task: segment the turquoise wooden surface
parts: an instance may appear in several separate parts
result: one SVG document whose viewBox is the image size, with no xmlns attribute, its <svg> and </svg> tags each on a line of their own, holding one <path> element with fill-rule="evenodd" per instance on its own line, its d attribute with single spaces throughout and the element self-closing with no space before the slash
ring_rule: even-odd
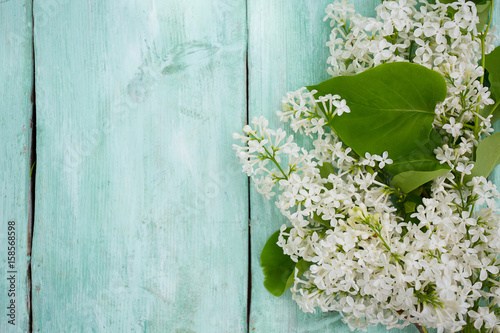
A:
<svg viewBox="0 0 500 333">
<path fill-rule="evenodd" d="M 29 264 L 28 245 L 29 226 L 31 225 L 31 183 L 29 178 L 30 168 L 31 142 L 31 124 L 32 106 L 31 99 L 33 84 L 33 71 L 31 13 L 31 1 L 0 1 L 0 146 L 0 273 L 0 315 L 0 332 L 26 332 L 29 328 L 29 290 L 27 270 Z M 16 260 L 14 270 L 10 265 L 8 259 L 8 221 L 15 221 L 16 243 Z M 6 316 L 11 299 L 15 300 L 15 327 L 7 322 L 13 318 Z M 11 285 L 7 278 L 14 274 L 15 295 L 11 295 Z M 9 271 L 18 272 L 13 274 Z"/>
<path fill-rule="evenodd" d="M 1 227 L 10 219 L 18 221 L 18 263 L 28 267 L 30 192 L 30 98 L 33 81 L 32 37 L 34 37 L 37 119 L 37 147 L 36 204 L 33 257 L 33 331 L 43 332 L 349 332 L 337 314 L 303 314 L 288 293 L 278 299 L 264 290 L 259 258 L 264 242 L 284 221 L 274 205 L 250 189 L 231 148 L 233 132 L 239 131 L 246 120 L 247 106 L 249 117 L 264 115 L 276 126 L 282 96 L 288 91 L 326 79 L 326 64 L 329 24 L 321 21 L 328 1 L 190 0 L 187 4 L 176 1 L 34 0 L 34 36 L 31 25 L 31 1 L 0 1 L 0 65 L 1 123 L 0 184 L 3 196 L 0 202 Z M 26 268 L 18 273 L 18 324 L 13 330 L 1 316 L 0 332 L 24 332 L 29 330 L 29 289 Z M 356 0 L 357 11 L 369 15 L 379 0 Z M 5 272 L 5 246 L 0 249 L 0 271 Z M 5 281 L 0 284 L 0 306 L 4 309 Z M 252 217 L 251 245 L 248 241 L 248 217 Z M 500 2 L 495 7 L 496 23 L 500 21 Z M 417 332 L 413 327 L 390 332 Z M 0 230 L 0 244 L 4 244 L 5 230 Z M 377 327 L 369 332 L 387 332 L 383 327 Z M 492 176 L 499 185 L 499 170 Z M 247 268 L 250 249 L 251 272 Z M 248 106 L 247 101 L 247 60 L 248 64 Z M 248 294 L 249 275 L 252 283 Z"/>
<path fill-rule="evenodd" d="M 37 151 L 36 204 L 33 261 L 34 332 L 244 332 L 246 327 L 248 226 L 247 179 L 240 171 L 231 149 L 232 133 L 244 124 L 246 112 L 245 52 L 246 44 L 246 14 L 244 1 L 110 1 L 64 1 L 50 7 L 47 2 L 34 0 L 37 101 Z"/>
</svg>

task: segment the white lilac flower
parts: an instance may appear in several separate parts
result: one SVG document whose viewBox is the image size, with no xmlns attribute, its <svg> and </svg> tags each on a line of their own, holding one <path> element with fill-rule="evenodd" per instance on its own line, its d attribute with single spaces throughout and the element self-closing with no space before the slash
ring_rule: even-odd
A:
<svg viewBox="0 0 500 333">
<path fill-rule="evenodd" d="M 483 325 L 484 322 L 487 329 L 492 328 L 498 323 L 498 321 L 494 313 L 490 312 L 490 310 L 486 307 L 479 307 L 478 312 L 471 310 L 467 313 L 471 316 L 470 317 L 474 319 L 474 326 L 478 331 Z"/>
<path fill-rule="evenodd" d="M 393 160 L 389 158 L 388 157 L 388 152 L 386 151 L 384 152 L 383 152 L 382 156 L 375 156 L 375 159 L 379 162 L 379 166 L 382 170 L 385 166 L 393 163 Z"/>
<path fill-rule="evenodd" d="M 456 169 L 457 171 L 462 173 L 466 175 L 470 175 L 474 166 L 474 164 L 470 164 L 466 165 L 464 163 L 460 162 L 459 162 L 456 167 Z"/>
<path fill-rule="evenodd" d="M 455 118 L 451 117 L 453 118 L 450 118 L 449 123 L 444 125 L 442 128 L 445 130 L 455 138 L 456 138 L 464 133 L 461 130 L 463 126 L 461 123 L 456 123 Z"/>
<path fill-rule="evenodd" d="M 343 100 L 335 100 L 332 102 L 335 107 L 336 107 L 335 114 L 339 116 L 340 116 L 344 113 L 350 113 L 350 109 L 347 105 L 346 100 L 342 99 Z"/>
</svg>

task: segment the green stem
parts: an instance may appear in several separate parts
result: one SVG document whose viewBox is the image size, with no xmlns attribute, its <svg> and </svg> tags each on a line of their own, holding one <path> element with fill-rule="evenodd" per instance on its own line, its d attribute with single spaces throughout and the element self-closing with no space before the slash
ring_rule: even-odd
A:
<svg viewBox="0 0 500 333">
<path fill-rule="evenodd" d="M 413 59 L 415 55 L 413 51 L 413 46 L 414 48 L 415 42 L 413 41 L 411 41 L 409 49 L 409 62 L 412 63 L 413 63 Z"/>
<path fill-rule="evenodd" d="M 492 113 L 493 115 L 493 113 L 500 104 L 500 98 L 495 104 L 490 112 L 487 116 L 490 116 Z"/>
<path fill-rule="evenodd" d="M 404 264 L 398 257 L 398 256 L 393 253 L 390 247 L 386 241 L 385 241 L 380 232 L 380 229 L 372 225 L 369 221 L 369 216 L 362 221 L 372 230 L 382 243 L 396 262 L 398 262 L 402 267 Z"/>
<path fill-rule="evenodd" d="M 272 155 L 269 151 L 268 151 L 266 147 L 263 147 L 267 155 L 266 157 L 274 163 L 278 168 L 282 174 L 284 179 L 288 180 L 288 177 L 279 164 L 276 160 L 274 154 L 274 150 Z M 261 141 L 261 140 L 252 134 L 248 134 L 260 143 Z"/>
<path fill-rule="evenodd" d="M 286 174 L 282 169 L 278 162 L 276 160 L 274 156 L 274 151 L 272 155 L 269 152 L 266 148 L 265 146 L 264 148 L 267 154 L 269 159 L 276 165 L 282 174 L 285 179 L 288 180 L 288 176 Z"/>
<path fill-rule="evenodd" d="M 485 30 L 481 35 L 481 50 L 482 54 L 481 63 L 483 70 L 485 70 L 486 65 L 485 52 L 485 39 L 487 35 L 492 21 L 494 4 L 494 0 L 491 0 L 489 17 L 488 19 L 488 23 Z M 479 140 L 478 136 L 479 128 L 479 119 L 477 113 L 479 113 L 479 106 L 477 106 L 476 111 L 475 121 L 474 128 L 474 136 Z M 484 72 L 480 79 L 480 82 L 482 86 L 484 82 Z"/>
<path fill-rule="evenodd" d="M 35 161 L 32 166 L 30 172 L 30 177 L 31 179 L 32 175 L 36 162 L 37 161 Z"/>
<path fill-rule="evenodd" d="M 425 327 L 415 323 L 416 324 L 414 324 L 420 333 L 428 333 L 428 332 Z"/>
</svg>

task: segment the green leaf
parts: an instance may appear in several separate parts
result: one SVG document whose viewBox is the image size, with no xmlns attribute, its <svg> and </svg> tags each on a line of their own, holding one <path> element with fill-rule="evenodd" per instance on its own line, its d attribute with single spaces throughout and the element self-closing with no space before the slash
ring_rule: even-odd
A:
<svg viewBox="0 0 500 333">
<path fill-rule="evenodd" d="M 444 168 L 435 157 L 434 155 L 427 152 L 420 152 L 416 151 L 418 152 L 413 152 L 409 155 L 407 155 L 395 160 L 393 164 L 386 166 L 385 169 L 389 172 L 394 175 L 404 172 L 411 171 L 433 171 Z"/>
<path fill-rule="evenodd" d="M 496 133 L 486 138 L 480 142 L 477 148 L 476 153 L 476 160 L 474 168 L 472 170 L 471 174 L 465 177 L 466 181 L 472 179 L 472 177 L 479 176 L 488 177 L 491 172 L 500 162 L 500 133 Z"/>
<path fill-rule="evenodd" d="M 330 174 L 334 173 L 334 169 L 331 163 L 328 163 L 324 162 L 322 166 L 318 166 L 318 170 L 319 168 L 321 178 L 327 179 Z M 330 183 L 326 183 L 325 186 L 328 190 L 331 190 L 333 187 L 334 186 Z"/>
<path fill-rule="evenodd" d="M 391 171 L 399 170 L 399 172 L 392 178 L 391 183 L 392 186 L 398 188 L 405 193 L 408 193 L 416 189 L 422 185 L 445 173 L 451 169 L 447 164 L 441 164 L 435 159 L 434 155 L 425 155 L 420 158 L 413 155 L 414 159 L 407 163 L 401 163 L 398 170 L 398 165 L 391 165 Z"/>
<path fill-rule="evenodd" d="M 389 157 L 394 160 L 406 155 L 410 152 L 417 150 L 429 141 L 436 103 L 443 100 L 446 96 L 446 84 L 444 78 L 438 73 L 416 64 L 401 62 L 383 64 L 359 74 L 352 76 L 341 76 L 332 78 L 317 85 L 308 87 L 309 90 L 317 90 L 316 97 L 332 94 L 337 94 L 346 100 L 351 112 L 333 118 L 329 125 L 338 134 L 342 141 L 350 147 L 359 155 L 364 156 L 366 152 L 373 154 L 381 154 L 385 151 L 389 152 Z"/>
<path fill-rule="evenodd" d="M 482 110 L 480 111 L 481 115 L 486 117 L 490 114 L 493 114 L 492 124 L 500 118 L 500 47 L 496 47 L 494 51 L 489 54 L 485 56 L 485 67 L 488 72 L 488 78 L 490 83 L 490 87 L 491 97 L 495 100 L 495 104 L 487 106 Z"/>
<path fill-rule="evenodd" d="M 477 31 L 480 32 L 484 30 L 485 26 L 488 22 L 489 13 L 490 13 L 491 0 L 474 0 L 472 1 L 476 3 L 477 14 L 479 19 L 479 23 L 477 25 Z"/>
<path fill-rule="evenodd" d="M 408 194 L 404 203 L 404 207 L 406 215 L 410 215 L 412 213 L 416 211 L 416 206 L 421 205 L 423 201 L 421 196 L 420 195 L 412 194 Z"/>
<path fill-rule="evenodd" d="M 428 142 L 421 146 L 416 150 L 412 151 L 408 154 L 394 159 L 392 164 L 386 166 L 384 169 L 385 170 L 393 175 L 408 171 L 434 171 L 438 169 L 442 169 L 443 167 L 436 158 L 433 152 L 435 148 L 442 145 L 442 137 L 434 128 L 431 132 L 430 138 Z"/>
<path fill-rule="evenodd" d="M 282 248 L 277 245 L 280 232 L 279 230 L 269 238 L 264 247 L 261 254 L 261 267 L 263 267 L 264 277 L 265 275 L 264 285 L 269 292 L 275 296 L 281 296 L 293 284 L 295 273 L 295 267 L 299 269 L 299 276 L 301 276 L 309 267 L 311 263 L 301 260 L 297 263 L 291 260 L 289 256 L 284 254 Z M 289 231 L 290 227 L 286 230 Z"/>
<path fill-rule="evenodd" d="M 330 220 L 325 220 L 321 217 L 325 216 L 323 214 L 319 215 L 315 212 L 314 211 L 313 218 L 314 220 L 319 223 L 323 225 L 328 228 L 330 228 L 331 227 L 330 222 Z"/>
<path fill-rule="evenodd" d="M 400 188 L 403 192 L 408 193 L 414 190 L 420 186 L 444 174 L 450 170 L 450 167 L 429 171 L 409 171 L 403 172 L 393 177 L 391 184 L 393 187 Z"/>
<path fill-rule="evenodd" d="M 411 201 L 406 201 L 404 204 L 405 213 L 407 214 L 412 213 L 415 211 L 416 207 L 417 204 L 415 202 Z"/>
<path fill-rule="evenodd" d="M 459 1 L 457 0 L 440 0 L 439 2 L 441 3 L 448 4 Z M 484 2 L 484 0 L 470 0 L 473 2 L 477 4 Z M 435 4 L 435 1 L 434 2 Z"/>
<path fill-rule="evenodd" d="M 412 190 L 449 170 L 447 166 L 441 165 L 432 151 L 442 143 L 442 138 L 432 127 L 436 102 L 444 100 L 446 93 L 446 83 L 441 75 L 422 66 L 409 63 L 391 63 L 381 65 L 357 75 L 332 78 L 315 86 L 308 87 L 309 90 L 317 90 L 316 97 L 332 94 L 338 94 L 346 100 L 351 112 L 332 119 L 328 124 L 337 133 L 344 143 L 351 147 L 358 155 L 364 156 L 366 152 L 377 155 L 387 151 L 394 164 L 386 166 L 384 170 L 397 177 L 392 182 L 406 192 Z M 403 180 L 409 183 L 402 184 Z"/>
<path fill-rule="evenodd" d="M 308 270 L 312 263 L 308 262 L 303 259 L 302 259 L 297 262 L 295 266 L 298 270 L 297 276 L 299 277 L 301 276 Z M 295 278 L 295 268 L 292 273 L 289 277 L 286 284 L 284 289 L 287 290 L 294 284 Z"/>
<path fill-rule="evenodd" d="M 476 3 L 477 14 L 479 18 L 479 22 L 477 25 L 477 31 L 479 32 L 483 31 L 485 24 L 487 23 L 489 10 L 491 2 L 491 0 L 468 0 Z M 448 7 L 447 11 L 448 17 L 453 19 L 455 14 L 457 13 L 457 10 L 452 8 L 453 7 Z M 459 1 L 457 0 L 439 0 L 440 3 L 449 4 Z M 435 4 L 436 2 L 435 0 L 430 3 Z"/>
</svg>

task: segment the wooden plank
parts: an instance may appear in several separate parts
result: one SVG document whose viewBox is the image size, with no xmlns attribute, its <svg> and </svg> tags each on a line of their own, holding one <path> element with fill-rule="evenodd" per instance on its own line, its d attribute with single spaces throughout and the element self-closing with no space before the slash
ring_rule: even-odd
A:
<svg viewBox="0 0 500 333">
<path fill-rule="evenodd" d="M 329 37 L 328 25 L 322 23 L 325 7 L 330 1 L 326 0 L 313 2 L 293 0 L 283 1 L 248 0 L 249 29 L 249 119 L 263 115 L 269 119 L 271 128 L 280 126 L 275 111 L 281 109 L 281 100 L 287 91 L 295 90 L 308 83 L 321 81 L 327 78 L 326 68 L 327 49 L 324 45 Z M 269 236 L 277 230 L 286 221 L 272 201 L 269 201 L 255 191 L 252 185 L 250 198 L 251 218 L 251 256 L 252 278 L 251 306 L 249 327 L 251 332 L 324 332 L 337 327 L 338 315 L 319 316 L 304 314 L 292 299 L 289 291 L 279 298 L 271 295 L 263 286 L 263 274 L 260 265 L 260 253 Z"/>
<path fill-rule="evenodd" d="M 38 149 L 33 274 L 34 331 L 47 332 L 246 332 L 248 221 L 247 181 L 231 151 L 232 134 L 244 124 L 246 111 L 245 53 L 246 49 L 246 14 L 244 1 L 193 0 L 188 2 L 123 0 L 55 1 L 51 8 L 46 1 L 34 1 L 37 97 Z M 37 17 L 49 17 L 38 23 Z"/>
<path fill-rule="evenodd" d="M 0 101 L 0 142 L 2 147 L 0 151 L 0 192 L 2 197 L 0 201 L 0 308 L 0 332 L 27 332 L 29 328 L 29 284 L 27 271 L 29 264 L 29 231 L 31 223 L 31 183 L 30 179 L 31 141 L 31 127 L 32 105 L 31 99 L 33 83 L 32 28 L 31 1 L 0 1 Z M 8 249 L 9 233 L 15 232 L 15 263 L 7 257 L 12 257 L 11 249 Z M 7 307 L 15 307 L 12 317 L 6 316 L 12 312 Z M 16 230 L 9 230 L 9 223 Z M 13 299 L 14 305 L 10 305 Z"/>
</svg>

